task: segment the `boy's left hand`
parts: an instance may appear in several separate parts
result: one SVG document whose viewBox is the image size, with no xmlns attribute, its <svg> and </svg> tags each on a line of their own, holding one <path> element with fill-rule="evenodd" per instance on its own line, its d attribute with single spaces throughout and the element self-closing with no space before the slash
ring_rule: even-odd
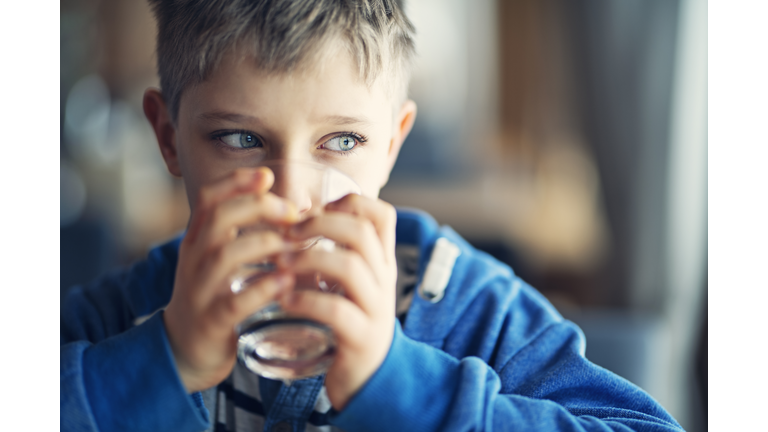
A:
<svg viewBox="0 0 768 432">
<path fill-rule="evenodd" d="M 314 247 L 297 255 L 291 261 L 282 263 L 288 270 L 297 273 L 321 272 L 324 277 L 338 282 L 344 289 L 344 296 L 332 295 L 318 291 L 295 291 L 280 297 L 281 307 L 288 312 L 306 317 L 328 325 L 333 329 L 338 343 L 336 357 L 327 374 L 325 383 L 328 396 L 335 410 L 341 410 L 381 365 L 387 354 L 393 338 L 395 313 L 397 268 L 395 258 L 395 235 L 396 211 L 389 203 L 356 195 L 349 195 L 326 206 L 326 212 L 293 227 L 289 235 L 297 240 L 321 236 L 345 246 L 329 252 Z"/>
</svg>

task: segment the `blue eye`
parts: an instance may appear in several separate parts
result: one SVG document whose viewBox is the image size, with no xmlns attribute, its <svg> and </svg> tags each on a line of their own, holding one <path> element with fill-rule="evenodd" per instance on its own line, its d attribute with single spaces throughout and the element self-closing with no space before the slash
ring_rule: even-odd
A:
<svg viewBox="0 0 768 432">
<path fill-rule="evenodd" d="M 227 145 L 232 147 L 239 148 L 248 148 L 261 147 L 262 145 L 259 139 L 256 135 L 250 133 L 244 132 L 237 133 L 231 133 L 218 138 Z"/>
<path fill-rule="evenodd" d="M 356 147 L 358 143 L 356 138 L 348 135 L 342 135 L 333 138 L 326 142 L 323 147 L 330 150 L 339 151 L 346 152 L 344 151 L 349 151 Z"/>
</svg>

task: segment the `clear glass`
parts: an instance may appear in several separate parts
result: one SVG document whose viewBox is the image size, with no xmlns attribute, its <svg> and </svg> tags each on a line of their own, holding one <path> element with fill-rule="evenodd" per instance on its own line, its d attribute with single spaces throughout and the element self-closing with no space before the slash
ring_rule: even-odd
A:
<svg viewBox="0 0 768 432">
<path fill-rule="evenodd" d="M 325 373 L 332 362 L 335 354 L 336 343 L 331 329 L 324 325 L 304 318 L 288 315 L 274 302 L 250 316 L 237 326 L 238 338 L 237 358 L 244 366 L 255 373 L 268 378 L 290 381 Z M 360 188 L 351 178 L 334 168 L 320 164 L 309 162 L 279 160 L 266 162 L 260 165 L 270 168 L 275 176 L 275 183 L 270 191 L 293 202 L 301 210 L 305 210 L 302 214 L 302 220 L 319 215 L 326 204 L 337 200 L 351 193 L 360 194 Z M 235 293 L 245 288 L 263 276 L 275 270 L 274 263 L 267 261 L 245 265 L 231 278 L 231 288 Z M 336 287 L 326 282 L 320 273 L 312 275 L 296 275 L 296 289 L 312 289 L 334 292 Z M 301 245 L 301 249 L 316 247 L 331 249 L 336 245 L 328 239 L 315 237 Z M 287 228 L 265 224 L 259 224 L 241 230 L 241 234 L 257 230 L 273 230 L 279 232 Z"/>
</svg>

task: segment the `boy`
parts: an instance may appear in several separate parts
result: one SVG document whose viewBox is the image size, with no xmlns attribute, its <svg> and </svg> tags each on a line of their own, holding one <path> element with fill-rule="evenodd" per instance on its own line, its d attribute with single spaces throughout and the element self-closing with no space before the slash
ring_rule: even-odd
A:
<svg viewBox="0 0 768 432">
<path fill-rule="evenodd" d="M 452 231 L 419 212 L 399 210 L 377 199 L 416 116 L 416 105 L 406 98 L 412 29 L 398 2 L 384 0 L 310 1 L 174 1 L 151 0 L 159 23 L 158 60 L 162 91 L 147 89 L 143 103 L 169 171 L 184 180 L 192 213 L 186 235 L 151 251 L 146 260 L 85 287 L 74 288 L 65 301 L 61 329 L 61 425 L 64 430 L 240 431 L 245 430 L 679 430 L 679 425 L 643 391 L 583 358 L 584 340 L 578 328 L 561 318 L 548 302 L 505 266 L 473 248 Z M 235 361 L 235 324 L 274 299 L 289 312 L 330 325 L 338 342 L 336 357 L 327 374 L 287 385 L 255 376 Z M 276 179 L 260 162 L 282 159 L 312 161 L 332 166 L 354 178 L 363 191 L 330 204 L 320 216 L 302 220 L 303 209 L 268 191 Z M 279 262 L 281 270 L 234 294 L 227 278 L 238 266 L 286 251 L 290 242 L 323 236 L 347 247 L 331 251 L 311 249 Z M 342 284 L 346 296 L 292 290 L 295 274 L 320 271 Z M 237 237 L 238 229 L 261 221 L 294 225 L 286 239 L 268 231 Z M 403 263 L 408 254 L 418 255 L 412 275 Z M 404 282 L 415 275 L 417 289 Z"/>
</svg>

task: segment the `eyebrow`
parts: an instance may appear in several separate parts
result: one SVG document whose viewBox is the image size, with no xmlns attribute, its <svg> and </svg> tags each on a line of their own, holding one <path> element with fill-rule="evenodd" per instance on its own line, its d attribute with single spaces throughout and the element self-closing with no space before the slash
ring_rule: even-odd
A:
<svg viewBox="0 0 768 432">
<path fill-rule="evenodd" d="M 211 112 L 203 113 L 198 116 L 198 120 L 209 121 L 226 121 L 236 123 L 248 123 L 250 122 L 261 123 L 259 119 L 255 117 L 246 115 L 223 111 L 213 111 Z"/>
<path fill-rule="evenodd" d="M 335 115 L 331 115 L 322 118 L 320 123 L 329 123 L 340 126 L 346 125 L 357 124 L 365 124 L 367 125 L 371 123 L 367 118 L 363 117 L 358 117 Z"/>
<path fill-rule="evenodd" d="M 226 121 L 234 123 L 261 123 L 260 119 L 256 117 L 230 112 L 217 110 L 217 111 L 208 112 L 198 115 L 198 119 L 204 121 Z M 328 115 L 320 119 L 320 123 L 329 124 L 333 124 L 339 126 L 358 124 L 368 125 L 372 123 L 365 117 L 358 117 L 338 115 Z"/>
</svg>

